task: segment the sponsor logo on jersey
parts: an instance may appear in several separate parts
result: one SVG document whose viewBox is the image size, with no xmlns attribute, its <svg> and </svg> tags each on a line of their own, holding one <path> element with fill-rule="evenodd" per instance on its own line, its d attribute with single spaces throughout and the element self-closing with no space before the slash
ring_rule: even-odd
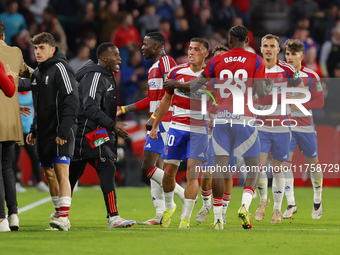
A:
<svg viewBox="0 0 340 255">
<path fill-rule="evenodd" d="M 204 157 L 205 156 L 203 152 L 200 154 L 199 153 L 199 157 Z"/>
<path fill-rule="evenodd" d="M 67 160 L 66 156 L 64 156 L 59 159 L 65 161 Z"/>
<path fill-rule="evenodd" d="M 37 85 L 36 78 L 35 78 L 31 84 L 32 85 Z"/>
<path fill-rule="evenodd" d="M 316 84 L 317 92 L 319 92 L 323 91 L 323 89 L 320 81 L 319 80 Z"/>
<path fill-rule="evenodd" d="M 145 147 L 147 148 L 151 148 L 151 146 L 149 142 Z"/>
</svg>

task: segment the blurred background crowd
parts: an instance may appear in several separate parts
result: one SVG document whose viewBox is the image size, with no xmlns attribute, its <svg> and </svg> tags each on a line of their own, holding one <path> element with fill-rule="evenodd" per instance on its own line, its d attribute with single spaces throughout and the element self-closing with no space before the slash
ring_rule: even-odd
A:
<svg viewBox="0 0 340 255">
<path fill-rule="evenodd" d="M 305 45 L 305 56 L 303 64 L 317 73 L 323 80 L 323 86 L 325 93 L 325 108 L 314 110 L 314 120 L 316 124 L 336 126 L 340 124 L 340 84 L 336 78 L 340 78 L 340 0 L 196 0 L 15 0 L 1 0 L 0 5 L 0 20 L 4 20 L 6 27 L 6 44 L 13 46 L 17 46 L 22 50 L 25 62 L 34 69 L 37 65 L 30 38 L 41 32 L 48 32 L 54 35 L 59 48 L 67 57 L 75 72 L 90 59 L 96 61 L 96 49 L 101 43 L 111 41 L 119 48 L 122 59 L 121 70 L 116 78 L 119 85 L 119 105 L 126 105 L 137 101 L 147 96 L 148 85 L 147 76 L 151 62 L 144 60 L 140 50 L 143 38 L 147 32 L 160 31 L 166 38 L 165 50 L 179 64 L 187 62 L 187 48 L 192 37 L 204 37 L 208 39 L 211 49 L 220 44 L 227 45 L 227 32 L 233 25 L 245 25 L 249 30 L 249 39 L 248 50 L 259 53 L 261 39 L 265 34 L 270 33 L 280 36 L 282 45 L 287 38 L 300 39 Z M 122 116 L 129 123 L 128 130 L 132 134 L 129 142 L 120 141 L 120 154 L 136 154 L 137 160 L 142 152 L 146 132 L 143 125 L 149 116 L 148 111 L 131 113 Z M 285 60 L 282 52 L 279 58 Z M 133 164 L 132 160 L 123 164 Z"/>
</svg>

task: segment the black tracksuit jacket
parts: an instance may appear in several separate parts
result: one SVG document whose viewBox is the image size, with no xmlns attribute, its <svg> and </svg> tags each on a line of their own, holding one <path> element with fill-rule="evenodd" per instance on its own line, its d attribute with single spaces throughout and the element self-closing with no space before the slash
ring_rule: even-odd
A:
<svg viewBox="0 0 340 255">
<path fill-rule="evenodd" d="M 76 78 L 79 83 L 78 88 L 80 105 L 78 119 L 78 128 L 77 132 L 74 159 L 104 158 L 109 157 L 116 160 L 117 148 L 117 135 L 112 131 L 116 120 L 117 102 L 117 88 L 113 72 L 109 69 L 99 65 L 94 64 L 92 61 L 88 61 L 86 65 L 76 73 Z M 85 137 L 86 134 L 100 127 L 103 127 L 107 130 L 110 140 L 99 146 L 93 149 L 90 146 L 90 145 Z"/>
<path fill-rule="evenodd" d="M 38 151 L 40 159 L 47 159 L 62 156 L 72 157 L 74 150 L 75 134 L 77 126 L 76 122 L 78 113 L 79 102 L 77 84 L 74 74 L 65 56 L 56 47 L 55 55 L 44 62 L 38 64 L 31 78 L 31 84 L 33 96 L 35 112 L 35 118 L 30 131 L 37 137 Z M 56 144 L 56 137 L 67 140 L 67 143 L 62 146 Z"/>
</svg>

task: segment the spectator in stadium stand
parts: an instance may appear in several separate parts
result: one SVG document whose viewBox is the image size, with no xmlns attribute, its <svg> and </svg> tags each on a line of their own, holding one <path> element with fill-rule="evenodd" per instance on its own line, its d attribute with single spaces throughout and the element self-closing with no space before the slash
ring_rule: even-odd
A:
<svg viewBox="0 0 340 255">
<path fill-rule="evenodd" d="M 1 20 L 5 23 L 6 27 L 6 36 L 5 41 L 7 45 L 11 46 L 11 40 L 12 36 L 13 36 L 20 33 L 23 29 L 27 29 L 26 22 L 22 14 L 18 13 L 18 5 L 17 1 L 12 0 L 8 0 L 6 4 L 6 12 L 0 14 L 0 20 Z"/>
<path fill-rule="evenodd" d="M 126 65 L 121 68 L 121 76 L 119 90 L 121 104 L 126 105 L 133 103 L 132 99 L 134 95 L 138 90 L 141 81 L 147 79 L 147 74 L 146 70 L 142 67 L 142 55 L 139 49 L 135 48 L 134 50 L 129 52 L 129 59 Z"/>
<path fill-rule="evenodd" d="M 54 8 L 50 5 L 46 7 L 43 13 L 43 22 L 40 26 L 40 33 L 45 32 L 51 33 L 54 37 L 56 41 L 56 44 L 59 50 L 65 55 L 66 55 L 68 47 L 67 44 L 67 39 L 64 31 L 62 27 L 59 22 L 58 18 L 56 16 Z"/>
<path fill-rule="evenodd" d="M 305 50 L 304 53 L 304 55 L 308 54 L 306 53 L 309 49 L 314 47 L 317 51 L 317 54 L 319 54 L 319 49 L 317 44 L 315 40 L 312 38 L 310 36 L 309 30 L 310 24 L 309 20 L 305 17 L 300 17 L 298 20 L 296 28 L 292 39 L 297 39 L 303 42 Z"/>
<path fill-rule="evenodd" d="M 20 115 L 20 109 L 17 92 L 16 88 L 13 98 L 7 98 L 1 91 L 0 96 L 0 119 L 5 121 L 0 121 L 0 162 L 1 166 L 0 189 L 0 231 L 19 230 L 19 220 L 18 215 L 14 173 L 12 167 L 14 144 L 18 142 L 19 146 L 24 144 L 23 137 L 23 132 Z M 34 70 L 29 68 L 24 61 L 20 49 L 16 47 L 11 47 L 6 44 L 5 39 L 5 25 L 3 21 L 0 21 L 0 61 L 6 66 L 8 65 L 13 72 L 18 73 L 19 76 L 29 78 Z M 5 216 L 5 194 L 6 196 L 6 202 L 8 209 L 8 221 Z M 13 79 L 17 88 L 18 86 L 18 78 Z"/>
<path fill-rule="evenodd" d="M 90 50 L 88 46 L 82 44 L 78 47 L 78 51 L 76 56 L 74 58 L 70 59 L 69 64 L 75 73 L 82 67 L 84 66 L 89 59 L 90 54 Z"/>
<path fill-rule="evenodd" d="M 210 9 L 200 9 L 199 14 L 194 16 L 189 19 L 189 24 L 190 30 L 192 30 L 193 35 L 199 37 L 212 38 L 213 34 L 213 28 L 211 24 L 211 13 Z"/>
<path fill-rule="evenodd" d="M 120 26 L 123 17 L 123 13 L 119 9 L 119 5 L 118 0 L 112 0 L 108 4 L 106 0 L 101 0 L 99 4 L 99 8 L 96 15 L 99 20 L 100 20 L 101 28 L 102 41 L 105 42 L 110 41 L 112 33 Z"/>
<path fill-rule="evenodd" d="M 111 40 L 119 49 L 125 46 L 129 46 L 134 43 L 138 44 L 140 47 L 142 43 L 140 35 L 137 29 L 133 24 L 133 18 L 132 14 L 128 13 L 124 16 L 122 23 L 118 29 L 113 33 Z"/>
<path fill-rule="evenodd" d="M 237 7 L 239 10 L 240 11 L 243 22 L 246 27 L 249 27 L 250 23 L 250 0 L 235 0 L 237 1 L 233 1 L 233 6 Z M 249 33 L 248 36 L 249 38 Z"/>
<path fill-rule="evenodd" d="M 100 45 L 101 37 L 102 39 L 101 32 L 101 27 L 96 18 L 96 14 L 95 7 L 93 2 L 86 2 L 85 6 L 84 7 L 83 16 L 76 27 L 77 34 L 78 34 L 77 38 L 84 38 L 86 34 L 92 33 L 95 34 Z"/>
<path fill-rule="evenodd" d="M 165 52 L 171 52 L 170 35 L 171 37 L 171 28 L 170 21 L 167 19 L 163 18 L 160 22 L 159 28 L 159 32 L 164 36 L 166 42 L 165 43 Z"/>
<path fill-rule="evenodd" d="M 238 8 L 232 5 L 233 0 L 221 0 L 219 8 L 214 9 L 213 11 L 214 11 L 213 15 L 214 19 L 213 18 L 215 29 L 223 29 L 227 30 L 231 28 L 233 24 L 233 20 L 237 17 L 238 17 L 242 16 Z"/>
<path fill-rule="evenodd" d="M 247 45 L 246 50 L 250 51 L 254 53 L 255 53 L 256 46 L 255 45 L 254 36 L 252 32 L 248 28 L 248 35 L 249 41 Z M 243 19 L 239 17 L 236 17 L 233 22 L 233 26 L 234 26 L 238 25 L 243 26 Z M 253 48 L 252 49 L 252 51 L 247 49 L 249 47 Z"/>
<path fill-rule="evenodd" d="M 332 79 L 328 79 L 326 85 L 327 91 L 328 91 L 327 95 L 325 99 L 325 105 L 324 109 L 329 119 L 330 124 L 334 126 L 335 127 L 339 125 L 340 125 L 340 102 L 339 98 L 340 92 L 340 62 L 339 62 L 337 63 L 336 63 L 334 68 L 332 71 L 333 75 L 334 75 Z"/>
<path fill-rule="evenodd" d="M 97 38 L 95 34 L 91 33 L 88 33 L 83 40 L 84 41 L 84 45 L 88 46 L 90 50 L 90 58 L 92 61 L 96 61 L 97 57 L 96 56 L 97 42 Z"/>
<path fill-rule="evenodd" d="M 322 46 L 320 58 L 320 63 L 322 70 L 326 77 L 330 77 L 333 78 L 334 76 L 334 70 L 340 58 L 340 25 L 338 25 L 332 29 L 332 37 L 330 41 L 326 41 Z"/>
<path fill-rule="evenodd" d="M 150 2 L 156 5 L 156 13 L 162 17 L 165 18 L 170 19 L 173 17 L 174 13 L 174 12 L 178 6 L 178 1 L 174 0 L 150 0 Z"/>
<path fill-rule="evenodd" d="M 171 19 L 171 21 L 172 31 L 176 31 L 180 30 L 179 24 L 178 24 L 180 19 L 186 17 L 184 8 L 182 7 L 184 6 L 179 5 L 176 9 L 174 13 L 174 15 Z"/>
<path fill-rule="evenodd" d="M 158 31 L 159 25 L 161 20 L 161 16 L 157 14 L 156 15 L 156 10 L 155 5 L 151 3 L 147 3 L 144 7 L 144 14 L 138 18 L 138 25 L 141 37 L 144 37 L 147 33 L 152 32 Z"/>
<path fill-rule="evenodd" d="M 308 18 L 306 19 L 311 19 L 316 16 L 320 15 L 320 13 L 318 5 L 314 0 L 302 0 L 300 1 L 294 1 L 294 3 L 290 9 L 288 14 L 287 17 L 287 21 L 289 25 L 288 27 L 287 36 L 291 37 L 295 30 L 297 26 L 298 21 L 303 17 Z"/>
<path fill-rule="evenodd" d="M 303 63 L 305 66 L 306 67 L 312 70 L 317 73 L 320 78 L 323 78 L 323 76 L 321 68 L 319 64 L 318 65 L 317 56 L 317 52 L 315 48 L 313 47 L 314 48 L 310 48 L 306 53 L 305 59 L 304 59 Z"/>
<path fill-rule="evenodd" d="M 173 31 L 170 40 L 172 47 L 172 54 L 173 54 L 175 58 L 183 56 L 186 56 L 186 50 L 189 45 L 189 42 L 192 37 L 192 32 L 189 27 L 187 18 L 182 18 L 178 19 L 179 30 L 177 31 Z"/>
</svg>

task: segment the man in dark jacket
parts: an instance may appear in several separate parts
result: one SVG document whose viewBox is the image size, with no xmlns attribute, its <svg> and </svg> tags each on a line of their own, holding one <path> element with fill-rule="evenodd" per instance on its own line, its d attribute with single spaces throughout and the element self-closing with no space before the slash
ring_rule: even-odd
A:
<svg viewBox="0 0 340 255">
<path fill-rule="evenodd" d="M 118 49 L 113 43 L 102 43 L 97 50 L 98 66 L 90 61 L 81 69 L 76 73 L 76 78 L 79 82 L 78 88 L 80 101 L 80 105 L 78 119 L 78 128 L 76 138 L 76 142 L 74 159 L 70 166 L 70 181 L 72 190 L 84 171 L 87 164 L 88 163 L 95 168 L 99 177 L 109 219 L 108 228 L 130 227 L 135 224 L 135 220 L 125 220 L 118 215 L 115 187 L 115 167 L 114 162 L 117 157 L 117 135 L 127 139 L 128 135 L 124 128 L 125 124 L 121 122 L 116 122 L 117 98 L 117 88 L 113 72 L 118 73 L 121 60 Z"/>
<path fill-rule="evenodd" d="M 72 70 L 66 58 L 58 49 L 52 35 L 48 33 L 41 33 L 33 37 L 31 41 L 34 46 L 38 66 L 32 75 L 31 82 L 34 102 L 35 116 L 30 132 L 27 136 L 26 140 L 29 145 L 34 145 L 36 136 L 37 138 L 38 152 L 41 164 L 45 171 L 45 175 L 49 175 L 53 168 L 59 184 L 52 192 L 50 185 L 50 191 L 55 208 L 59 209 L 50 222 L 51 227 L 66 231 L 70 228 L 70 223 L 68 219 L 69 211 L 71 204 L 71 188 L 69 180 L 69 165 L 73 154 L 75 141 L 76 121 L 79 103 L 76 81 Z"/>
</svg>

